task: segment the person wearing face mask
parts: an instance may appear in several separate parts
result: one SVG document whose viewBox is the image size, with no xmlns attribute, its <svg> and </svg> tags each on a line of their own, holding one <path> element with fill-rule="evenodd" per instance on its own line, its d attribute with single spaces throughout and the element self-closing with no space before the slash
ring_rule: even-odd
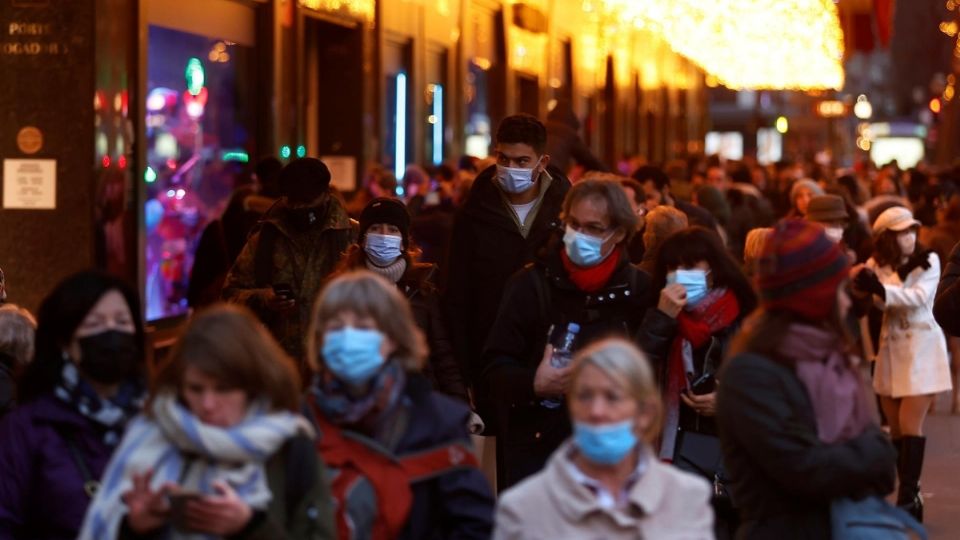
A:
<svg viewBox="0 0 960 540">
<path fill-rule="evenodd" d="M 279 185 L 282 196 L 254 229 L 226 278 L 222 294 L 223 300 L 244 305 L 251 309 L 268 328 L 284 349 L 305 372 L 304 345 L 304 330 L 309 320 L 311 306 L 325 280 L 334 270 L 343 252 L 351 243 L 354 236 L 353 226 L 342 204 L 329 190 L 330 172 L 324 163 L 314 158 L 301 158 L 288 163 L 279 174 Z"/>
<path fill-rule="evenodd" d="M 242 539 L 265 538 L 334 539 L 329 490 L 323 469 L 313 448 L 313 428 L 308 420 L 296 412 L 300 406 L 300 387 L 296 367 L 249 311 L 239 306 L 221 305 L 209 308 L 190 321 L 174 348 L 159 365 L 144 412 L 132 421 L 104 473 L 104 483 L 89 507 L 78 540 L 162 538 L 182 538 L 195 534 Z"/>
<path fill-rule="evenodd" d="M 725 353 L 741 322 L 757 305 L 756 295 L 736 261 L 730 256 L 716 233 L 701 227 L 692 227 L 675 233 L 665 240 L 658 251 L 652 286 L 660 292 L 658 305 L 647 310 L 638 334 L 638 340 L 651 359 L 664 397 L 665 409 L 659 457 L 685 470 L 701 475 L 715 486 L 714 506 L 717 539 L 732 538 L 737 527 L 737 516 L 727 492 L 727 475 L 719 465 L 720 445 L 715 419 L 717 387 Z"/>
<path fill-rule="evenodd" d="M 570 368 L 552 365 L 552 345 L 572 322 L 580 326 L 573 349 L 610 335 L 633 336 L 647 306 L 650 278 L 629 262 L 625 248 L 635 231 L 637 218 L 618 182 L 607 180 L 583 180 L 572 187 L 563 203 L 563 232 L 558 231 L 537 260 L 513 276 L 507 284 L 502 303 L 482 356 L 484 383 L 492 390 L 501 431 L 497 438 L 497 487 L 502 491 L 543 468 L 551 453 L 570 435 L 570 423 L 562 407 L 550 408 L 541 402 L 561 400 L 569 388 Z"/>
<path fill-rule="evenodd" d="M 533 116 L 522 114 L 507 117 L 499 125 L 496 133 L 495 164 L 484 169 L 473 182 L 469 195 L 455 215 L 444 269 L 442 303 L 455 349 L 455 356 L 462 365 L 480 414 L 486 422 L 485 435 L 496 435 L 498 430 L 495 424 L 490 391 L 482 386 L 481 353 L 495 320 L 507 280 L 530 261 L 546 243 L 557 225 L 561 204 L 571 184 L 561 171 L 550 165 L 550 156 L 546 153 L 547 135 L 544 125 Z"/>
<path fill-rule="evenodd" d="M 415 322 L 427 339 L 429 350 L 429 358 L 423 373 L 432 383 L 436 390 L 469 403 L 469 399 L 460 366 L 455 359 L 446 324 L 440 309 L 439 298 L 434 280 L 436 265 L 416 261 L 418 252 L 410 235 L 411 219 L 403 203 L 396 199 L 380 198 L 371 201 L 360 214 L 358 243 L 353 245 L 346 251 L 334 276 L 357 269 L 365 269 L 375 272 L 397 286 L 410 303 Z"/>
<path fill-rule="evenodd" d="M 952 389 L 945 337 L 934 319 L 933 308 L 940 275 L 940 260 L 936 254 L 917 245 L 917 234 L 920 224 L 906 208 L 894 207 L 882 212 L 873 225 L 875 252 L 869 261 L 853 270 L 855 295 L 867 299 L 884 312 L 876 358 L 873 386 L 890 427 L 892 437 L 899 450 L 898 467 L 899 486 L 897 503 L 922 522 L 923 506 L 919 483 L 924 457 L 926 439 L 923 432 L 924 421 L 936 394 Z"/>
<path fill-rule="evenodd" d="M 324 289 L 316 304 L 307 342 L 314 375 L 306 400 L 319 432 L 316 448 L 331 472 L 337 537 L 343 540 L 381 538 L 408 540 L 431 538 L 488 539 L 492 528 L 493 498 L 484 475 L 476 465 L 467 425 L 470 412 L 466 404 L 433 391 L 428 380 L 419 373 L 428 355 L 423 334 L 415 325 L 410 307 L 394 284 L 367 270 L 357 270 L 337 276 Z"/>
<path fill-rule="evenodd" d="M 535 531 L 538 538 L 601 538 L 614 540 L 642 538 L 707 540 L 714 538 L 708 484 L 695 476 L 665 464 L 657 458 L 653 443 L 659 434 L 661 403 L 653 372 L 642 352 L 630 342 L 620 339 L 606 339 L 591 345 L 576 355 L 568 392 L 569 414 L 574 426 L 573 433 L 552 455 L 544 470 L 504 493 L 498 503 L 494 540 L 525 540 Z"/>
<path fill-rule="evenodd" d="M 849 224 L 849 216 L 843 198 L 836 195 L 815 195 L 809 200 L 806 210 L 805 219 L 822 226 L 828 238 L 841 246 L 851 263 L 855 263 L 857 259 L 856 253 L 847 246 L 844 240 L 845 231 Z"/>
<path fill-rule="evenodd" d="M 23 375 L 18 390 L 19 406 L 0 421 L 0 540 L 32 539 L 73 539 L 77 536 L 85 511 L 100 485 L 100 479 L 111 453 L 115 451 L 129 420 L 140 412 L 143 395 L 143 332 L 140 303 L 135 292 L 121 280 L 88 270 L 71 276 L 60 283 L 43 302 L 39 309 L 34 358 Z"/>
</svg>

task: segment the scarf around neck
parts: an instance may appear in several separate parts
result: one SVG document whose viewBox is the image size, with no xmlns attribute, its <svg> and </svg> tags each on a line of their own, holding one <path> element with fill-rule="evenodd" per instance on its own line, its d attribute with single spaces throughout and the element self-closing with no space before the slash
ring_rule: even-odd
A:
<svg viewBox="0 0 960 540">
<path fill-rule="evenodd" d="M 331 422 L 338 425 L 347 425 L 372 422 L 375 424 L 378 419 L 393 409 L 398 402 L 406 383 L 406 375 L 398 360 L 389 360 L 382 369 L 369 383 L 368 390 L 360 396 L 352 394 L 346 384 L 333 377 L 326 381 L 319 373 L 315 378 L 311 392 L 312 398 L 319 411 Z M 375 425 L 365 427 L 375 429 Z"/>
<path fill-rule="evenodd" d="M 664 459 L 673 459 L 675 451 L 676 438 L 680 417 L 680 392 L 688 386 L 690 378 L 697 376 L 693 358 L 693 352 L 706 344 L 714 334 L 732 325 L 740 316 L 740 307 L 736 295 L 724 287 L 711 290 L 696 306 L 689 310 L 682 310 L 677 317 L 677 332 L 669 351 L 667 370 L 667 389 L 665 399 L 666 405 L 662 435 L 663 441 L 661 447 L 660 457 Z"/>
<path fill-rule="evenodd" d="M 397 283 L 406 271 L 407 265 L 406 259 L 402 256 L 391 264 L 382 267 L 375 264 L 367 258 L 366 261 L 366 268 L 374 272 L 379 274 L 393 283 Z"/>
<path fill-rule="evenodd" d="M 602 262 L 590 267 L 579 267 L 571 261 L 565 250 L 561 250 L 561 261 L 571 281 L 582 291 L 589 293 L 596 292 L 603 288 L 611 278 L 619 264 L 622 250 L 620 247 L 614 247 L 613 251 Z"/>
<path fill-rule="evenodd" d="M 151 489 L 158 489 L 167 482 L 172 482 L 187 490 L 214 495 L 213 482 L 218 480 L 228 483 L 251 508 L 264 511 L 272 498 L 263 464 L 291 438 L 301 434 L 313 437 L 313 428 L 304 417 L 287 411 L 269 412 L 261 401 L 251 404 L 245 417 L 240 423 L 226 428 L 204 424 L 177 400 L 173 393 L 162 393 L 153 400 L 152 416 L 141 415 L 133 420 L 121 443 L 108 464 L 102 478 L 102 485 L 88 509 L 78 539 L 83 540 L 116 538 L 127 508 L 122 499 L 123 494 L 131 489 L 133 475 L 152 470 Z M 172 530 L 170 538 L 177 540 L 204 537 Z"/>
<path fill-rule="evenodd" d="M 804 324 L 792 324 L 780 345 L 781 354 L 795 362 L 795 371 L 808 393 L 815 415 L 819 439 L 828 444 L 846 441 L 859 436 L 873 421 L 873 416 L 861 378 L 848 355 L 844 352 L 840 338 L 827 330 Z"/>
<path fill-rule="evenodd" d="M 135 381 L 124 381 L 119 387 L 115 395 L 107 399 L 102 398 L 86 380 L 81 376 L 77 367 L 69 358 L 65 358 L 59 382 L 54 389 L 55 396 L 104 429 L 103 440 L 110 447 L 116 446 L 120 439 L 129 420 L 140 412 L 144 401 L 144 390 L 142 385 Z"/>
</svg>

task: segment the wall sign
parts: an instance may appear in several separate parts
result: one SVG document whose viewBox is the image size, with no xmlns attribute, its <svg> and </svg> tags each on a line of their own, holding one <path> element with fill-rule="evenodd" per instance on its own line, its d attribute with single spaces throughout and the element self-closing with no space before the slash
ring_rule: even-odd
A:
<svg viewBox="0 0 960 540">
<path fill-rule="evenodd" d="M 51 210 L 56 208 L 56 160 L 50 159 L 3 159 L 3 209 L 14 209 Z"/>
</svg>

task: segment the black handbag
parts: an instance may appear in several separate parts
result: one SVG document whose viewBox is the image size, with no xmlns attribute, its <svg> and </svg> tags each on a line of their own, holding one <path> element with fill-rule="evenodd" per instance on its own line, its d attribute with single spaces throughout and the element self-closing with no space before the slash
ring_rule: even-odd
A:
<svg viewBox="0 0 960 540">
<path fill-rule="evenodd" d="M 703 477 L 713 485 L 713 499 L 732 505 L 732 501 L 727 487 L 728 481 L 723 467 L 721 446 L 719 437 L 712 435 L 690 431 L 680 430 L 677 436 L 673 465 L 680 469 Z"/>
</svg>

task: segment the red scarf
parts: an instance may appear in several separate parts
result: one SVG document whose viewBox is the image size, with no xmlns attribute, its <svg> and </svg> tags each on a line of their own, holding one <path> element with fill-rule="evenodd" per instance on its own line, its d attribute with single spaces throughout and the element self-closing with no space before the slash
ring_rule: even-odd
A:
<svg viewBox="0 0 960 540">
<path fill-rule="evenodd" d="M 615 247 L 613 252 L 604 260 L 598 264 L 590 267 L 581 267 L 574 264 L 570 259 L 565 250 L 561 250 L 561 257 L 562 263 L 570 279 L 580 290 L 590 293 L 598 291 L 604 287 L 610 279 L 617 268 L 620 261 L 621 251 L 620 247 Z"/>
<path fill-rule="evenodd" d="M 726 289 L 716 289 L 709 292 L 698 305 L 691 310 L 682 310 L 677 317 L 677 333 L 671 346 L 668 359 L 666 400 L 667 407 L 664 420 L 662 458 L 672 459 L 677 428 L 679 424 L 679 415 L 680 393 L 688 384 L 684 366 L 684 342 L 689 342 L 691 350 L 698 349 L 707 343 L 712 335 L 734 323 L 739 316 L 740 308 L 737 298 L 732 292 Z"/>
</svg>

